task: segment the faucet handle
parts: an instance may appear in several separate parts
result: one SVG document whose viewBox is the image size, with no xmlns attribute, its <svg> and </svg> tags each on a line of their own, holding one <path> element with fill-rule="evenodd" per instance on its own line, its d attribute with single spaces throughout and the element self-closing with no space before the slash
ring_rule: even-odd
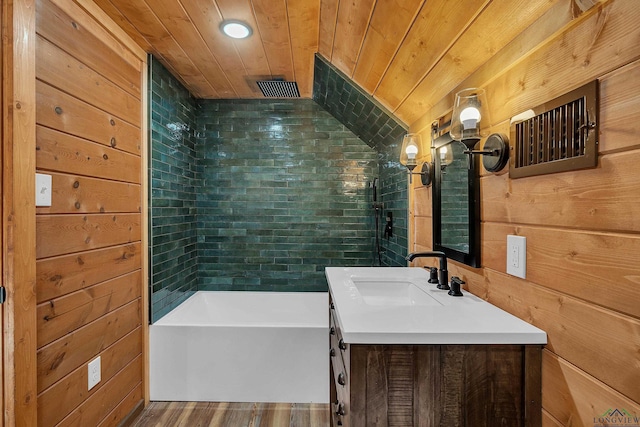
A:
<svg viewBox="0 0 640 427">
<path fill-rule="evenodd" d="M 454 277 L 451 277 L 451 288 L 447 295 L 449 295 L 458 297 L 459 296 L 463 296 L 463 294 L 460 289 L 462 284 L 466 283 L 456 276 L 452 276 Z"/>
<path fill-rule="evenodd" d="M 438 280 L 438 269 L 435 267 L 424 267 L 425 269 L 429 269 L 429 276 L 428 283 L 439 283 Z"/>
</svg>

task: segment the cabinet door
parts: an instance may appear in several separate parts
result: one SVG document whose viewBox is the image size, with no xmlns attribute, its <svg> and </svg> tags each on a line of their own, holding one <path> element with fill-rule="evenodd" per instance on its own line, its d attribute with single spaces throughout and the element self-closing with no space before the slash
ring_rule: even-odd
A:
<svg viewBox="0 0 640 427">
<path fill-rule="evenodd" d="M 348 346 L 344 342 L 338 326 L 333 315 L 333 310 L 331 310 L 330 321 L 330 355 L 331 375 L 330 379 L 331 385 L 331 401 L 332 425 L 343 427 L 349 426 L 350 411 L 349 392 L 349 374 L 347 362 L 349 357 L 348 350 Z"/>
</svg>

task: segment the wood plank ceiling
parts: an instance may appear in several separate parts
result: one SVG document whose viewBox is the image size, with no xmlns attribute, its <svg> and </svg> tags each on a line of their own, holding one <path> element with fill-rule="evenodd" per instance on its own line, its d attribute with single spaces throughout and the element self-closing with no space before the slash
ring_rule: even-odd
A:
<svg viewBox="0 0 640 427">
<path fill-rule="evenodd" d="M 537 19 L 553 19 L 544 14 L 557 3 L 562 2 L 579 13 L 580 5 L 591 0 L 251 0 L 94 0 L 145 49 L 156 56 L 198 98 L 263 98 L 254 81 L 262 79 L 281 78 L 298 83 L 302 97 L 309 98 L 312 94 L 314 53 L 318 52 L 407 124 L 412 124 L 434 105 L 454 91 L 470 75 Z M 223 19 L 241 20 L 251 25 L 254 34 L 246 40 L 233 40 L 223 35 L 218 28 Z"/>
</svg>

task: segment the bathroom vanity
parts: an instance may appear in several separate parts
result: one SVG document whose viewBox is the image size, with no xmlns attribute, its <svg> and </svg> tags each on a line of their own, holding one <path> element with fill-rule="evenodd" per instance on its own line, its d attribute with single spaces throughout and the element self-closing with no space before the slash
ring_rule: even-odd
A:
<svg viewBox="0 0 640 427">
<path fill-rule="evenodd" d="M 546 342 L 546 335 L 543 331 L 468 293 L 461 297 L 454 297 L 428 283 L 428 272 L 420 268 L 326 268 L 330 292 L 330 353 L 332 426 L 474 426 L 541 426 L 541 348 Z"/>
</svg>

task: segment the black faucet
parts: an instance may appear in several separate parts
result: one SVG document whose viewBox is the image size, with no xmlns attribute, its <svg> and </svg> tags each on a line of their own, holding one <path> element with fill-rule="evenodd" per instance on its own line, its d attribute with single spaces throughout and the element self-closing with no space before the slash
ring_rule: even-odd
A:
<svg viewBox="0 0 640 427">
<path fill-rule="evenodd" d="M 407 255 L 406 260 L 410 262 L 416 258 L 423 257 L 432 257 L 439 258 L 439 263 L 438 282 L 437 288 L 443 290 L 449 290 L 448 280 L 447 261 L 446 256 L 443 252 L 437 251 L 431 251 L 427 252 L 423 252 L 411 253 Z"/>
</svg>

